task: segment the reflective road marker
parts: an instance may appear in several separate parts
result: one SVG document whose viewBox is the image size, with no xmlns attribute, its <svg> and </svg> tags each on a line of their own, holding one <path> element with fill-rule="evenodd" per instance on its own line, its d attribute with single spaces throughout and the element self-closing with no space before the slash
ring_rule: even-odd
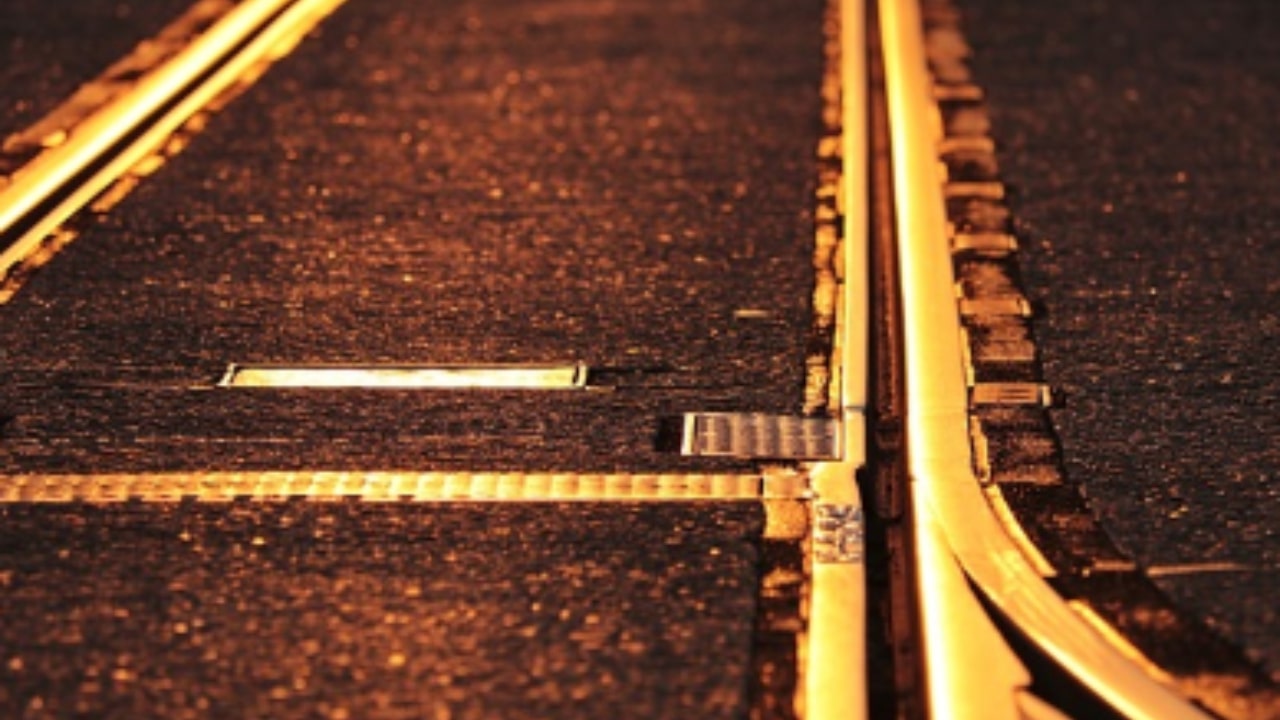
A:
<svg viewBox="0 0 1280 720">
<path fill-rule="evenodd" d="M 586 387 L 587 367 L 581 363 L 566 365 L 452 365 L 418 366 L 409 365 L 383 366 L 372 365 L 332 366 L 316 365 L 304 366 L 246 365 L 232 364 L 217 385 L 226 388 L 372 388 L 397 389 L 572 389 Z"/>
</svg>

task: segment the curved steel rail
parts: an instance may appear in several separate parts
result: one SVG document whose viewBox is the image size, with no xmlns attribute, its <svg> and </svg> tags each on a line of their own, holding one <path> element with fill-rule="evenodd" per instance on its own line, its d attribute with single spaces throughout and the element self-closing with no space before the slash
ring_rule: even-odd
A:
<svg viewBox="0 0 1280 720">
<path fill-rule="evenodd" d="M 1202 713 L 1130 661 L 1062 600 L 1005 531 L 983 494 L 973 468 L 968 430 L 968 393 L 963 368 L 961 339 L 937 150 L 941 127 L 926 64 L 918 0 L 879 0 L 883 34 L 905 323 L 908 459 L 921 560 L 922 622 L 926 648 L 926 673 L 934 715 L 953 717 L 1017 716 L 1017 704 L 1026 712 L 1025 677 L 1015 668 L 998 669 L 998 661 L 985 650 L 988 640 L 972 646 L 973 637 L 964 624 L 973 620 L 963 607 L 977 605 L 968 582 L 1042 651 L 1108 704 L 1127 717 L 1161 719 L 1205 717 Z"/>
</svg>

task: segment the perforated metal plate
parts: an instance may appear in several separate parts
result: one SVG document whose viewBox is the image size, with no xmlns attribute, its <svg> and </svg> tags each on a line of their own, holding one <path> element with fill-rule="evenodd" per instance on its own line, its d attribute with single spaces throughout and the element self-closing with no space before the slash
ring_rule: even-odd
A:
<svg viewBox="0 0 1280 720">
<path fill-rule="evenodd" d="M 720 456 L 746 458 L 801 460 L 831 460 L 839 458 L 839 422 L 830 418 L 785 416 L 756 413 L 689 413 L 684 416 L 682 454 L 692 456 Z"/>
</svg>

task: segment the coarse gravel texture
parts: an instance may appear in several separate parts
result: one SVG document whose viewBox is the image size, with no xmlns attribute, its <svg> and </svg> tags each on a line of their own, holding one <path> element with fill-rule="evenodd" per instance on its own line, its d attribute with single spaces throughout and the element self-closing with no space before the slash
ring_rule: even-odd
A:
<svg viewBox="0 0 1280 720">
<path fill-rule="evenodd" d="M 0 509 L 0 573 L 5 620 L 0 626 L 0 712 L 6 717 L 191 718 L 740 718 L 747 712 L 762 514 L 759 504 L 549 504 L 455 505 L 238 502 L 234 504 L 158 504 L 9 506 Z"/>
<path fill-rule="evenodd" d="M 1036 327 L 1048 380 L 1066 397 L 1066 407 L 1054 413 L 1071 480 L 1082 485 L 1108 533 L 1143 566 L 1155 569 L 1156 581 L 1176 602 L 1200 615 L 1280 681 L 1280 530 L 1280 367 L 1272 357 L 1280 342 L 1280 125 L 1280 87 L 1271 81 L 1280 71 L 1280 50 L 1272 35 L 1280 16 L 1270 4 L 1253 2 L 1009 3 L 962 0 L 965 33 L 973 45 L 976 80 L 986 88 L 1005 181 L 1011 182 L 1028 291 L 1048 309 Z"/>
<path fill-rule="evenodd" d="M 349 468 L 701 469 L 727 467 L 659 450 L 661 426 L 691 409 L 798 413 L 803 399 L 805 342 L 809 327 L 822 4 L 735 2 L 440 2 L 427 7 L 403 0 L 345 4 L 308 40 L 223 111 L 181 152 L 104 217 L 79 220 L 83 233 L 0 310 L 4 414 L 0 460 L 22 471 Z M 482 363 L 575 361 L 589 363 L 608 388 L 580 393 L 402 393 L 207 390 L 229 363 Z"/>
</svg>

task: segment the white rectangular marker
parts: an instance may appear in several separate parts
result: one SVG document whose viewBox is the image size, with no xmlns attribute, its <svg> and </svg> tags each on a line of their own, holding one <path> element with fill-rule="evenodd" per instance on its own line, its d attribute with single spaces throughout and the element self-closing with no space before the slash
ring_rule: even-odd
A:
<svg viewBox="0 0 1280 720">
<path fill-rule="evenodd" d="M 473 366 L 451 365 L 421 366 L 404 365 L 384 366 L 372 365 L 364 366 L 314 365 L 300 366 L 231 364 L 218 386 L 231 388 L 351 388 L 404 389 L 573 389 L 586 387 L 587 367 L 581 363 L 569 365 L 487 365 Z"/>
</svg>

